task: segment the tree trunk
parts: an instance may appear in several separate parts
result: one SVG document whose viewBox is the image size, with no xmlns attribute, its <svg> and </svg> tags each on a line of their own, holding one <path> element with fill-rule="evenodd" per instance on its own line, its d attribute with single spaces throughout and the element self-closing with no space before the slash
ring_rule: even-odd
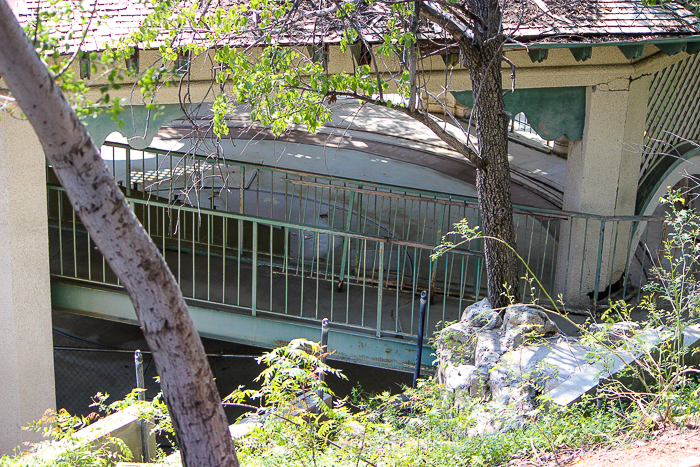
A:
<svg viewBox="0 0 700 467">
<path fill-rule="evenodd" d="M 477 169 L 477 190 L 481 215 L 482 231 L 485 236 L 497 238 L 501 240 L 484 239 L 489 303 L 494 307 L 505 307 L 513 300 L 520 301 L 517 257 L 503 242 L 515 248 L 515 235 L 513 221 L 513 211 L 510 187 L 511 185 L 508 157 L 508 120 L 503 99 L 501 67 L 502 57 L 500 41 L 496 39 L 479 48 L 469 47 L 464 50 L 471 77 L 474 100 L 473 118 L 475 122 L 480 156 L 486 163 L 486 168 Z M 499 31 L 500 23 L 500 9 L 497 3 L 491 0 L 489 14 L 481 14 L 481 18 L 491 18 L 491 30 Z"/>
<path fill-rule="evenodd" d="M 0 0 L 0 73 L 38 135 L 47 157 L 79 216 L 113 270 L 124 285 L 132 301 L 161 378 L 161 385 L 177 435 L 184 466 L 237 466 L 238 462 L 224 412 L 202 344 L 175 279 L 155 246 L 136 218 L 101 158 L 99 151 L 35 52 L 33 46 L 20 27 L 5 0 Z"/>
</svg>

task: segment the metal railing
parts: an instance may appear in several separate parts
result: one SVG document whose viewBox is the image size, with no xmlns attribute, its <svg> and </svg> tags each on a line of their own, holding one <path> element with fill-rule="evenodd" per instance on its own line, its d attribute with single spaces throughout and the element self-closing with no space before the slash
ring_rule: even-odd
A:
<svg viewBox="0 0 700 467">
<path fill-rule="evenodd" d="M 257 315 L 262 313 L 290 319 L 315 320 L 328 317 L 333 324 L 382 336 L 415 337 L 418 324 L 417 293 L 427 289 L 431 298 L 427 313 L 428 330 L 445 321 L 458 320 L 464 307 L 484 294 L 486 283 L 482 245 L 478 239 L 431 262 L 430 253 L 454 223 L 466 218 L 473 226 L 481 223 L 475 198 L 351 180 L 230 161 L 219 161 L 154 150 L 138 151 L 111 142 L 103 148 L 103 155 L 125 192 L 134 211 L 168 262 L 186 298 Z M 607 217 L 515 206 L 517 251 L 547 290 L 590 299 L 597 302 L 614 293 L 637 291 L 644 279 L 644 257 L 639 268 L 633 260 L 646 219 L 634 217 Z M 49 174 L 48 195 L 52 275 L 100 284 L 120 285 L 68 203 L 66 195 Z M 540 288 L 523 279 L 521 286 L 525 300 L 542 297 Z"/>
</svg>

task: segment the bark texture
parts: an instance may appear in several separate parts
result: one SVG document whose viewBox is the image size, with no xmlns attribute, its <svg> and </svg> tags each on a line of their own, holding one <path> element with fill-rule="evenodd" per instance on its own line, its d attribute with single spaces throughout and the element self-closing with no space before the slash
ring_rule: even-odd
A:
<svg viewBox="0 0 700 467">
<path fill-rule="evenodd" d="M 497 60 L 498 65 L 489 67 L 485 57 L 473 69 L 472 76 L 473 90 L 480 89 L 478 101 L 474 108 L 477 132 L 478 145 L 482 159 L 486 160 L 486 168 L 477 169 L 477 190 L 481 214 L 482 230 L 487 237 L 495 237 L 515 248 L 515 235 L 513 221 L 513 210 L 510 187 L 511 183 L 508 158 L 507 117 L 503 101 L 500 64 L 500 59 Z M 513 251 L 500 241 L 487 238 L 484 242 L 489 303 L 495 308 L 501 308 L 510 305 L 511 297 L 517 302 L 519 298 L 519 283 L 517 271 L 517 259 Z"/>
<path fill-rule="evenodd" d="M 472 119 L 476 126 L 478 144 L 477 189 L 482 220 L 482 234 L 502 240 L 485 239 L 485 253 L 489 302 L 495 308 L 501 308 L 510 304 L 510 299 L 520 300 L 517 257 L 502 241 L 515 248 L 515 233 L 513 223 L 513 210 L 510 188 L 511 184 L 508 157 L 508 120 L 503 99 L 501 67 L 503 60 L 502 46 L 506 39 L 502 32 L 502 11 L 498 0 L 467 0 L 461 3 L 424 2 L 423 16 L 439 24 L 457 40 L 470 73 L 474 103 Z M 443 10 L 443 6 L 455 10 Z"/>
<path fill-rule="evenodd" d="M 519 301 L 519 285 L 516 256 L 502 241 L 515 248 L 515 235 L 513 221 L 513 210 L 510 188 L 511 184 L 508 157 L 508 121 L 503 96 L 501 65 L 503 61 L 502 46 L 505 39 L 501 31 L 502 14 L 498 0 L 467 0 L 467 7 L 483 20 L 475 32 L 476 44 L 462 41 L 465 59 L 470 72 L 475 105 L 473 109 L 480 155 L 486 166 L 477 169 L 477 190 L 481 212 L 483 233 L 488 237 L 499 238 L 502 242 L 486 238 L 485 243 L 485 253 L 489 301 L 495 309 L 509 305 L 511 297 Z"/>
<path fill-rule="evenodd" d="M 177 435 L 184 466 L 237 466 L 238 462 L 224 412 L 202 344 L 175 279 L 155 246 L 134 215 L 100 156 L 100 152 L 41 62 L 5 0 L 0 0 L 0 74 L 37 133 L 49 161 L 52 165 L 74 208 L 113 270 L 123 283 L 132 301 L 161 378 L 161 385 Z"/>
</svg>

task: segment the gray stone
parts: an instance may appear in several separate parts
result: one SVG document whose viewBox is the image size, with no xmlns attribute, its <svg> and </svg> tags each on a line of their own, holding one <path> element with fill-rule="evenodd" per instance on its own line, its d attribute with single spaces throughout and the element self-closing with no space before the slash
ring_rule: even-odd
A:
<svg viewBox="0 0 700 467">
<path fill-rule="evenodd" d="M 489 330 L 479 333 L 477 338 L 475 350 L 475 364 L 478 366 L 486 364 L 493 364 L 497 363 L 504 350 L 501 345 L 500 331 L 496 329 L 497 330 Z"/>
<path fill-rule="evenodd" d="M 469 322 L 473 319 L 473 317 L 481 314 L 491 312 L 492 308 L 487 298 L 484 299 L 469 306 L 463 311 L 460 321 L 464 321 Z"/>
<path fill-rule="evenodd" d="M 439 372 L 438 379 L 438 383 L 443 385 L 447 390 L 452 391 L 470 387 L 472 374 L 475 370 L 475 366 L 466 364 L 456 366 L 448 362 L 442 372 Z"/>
<path fill-rule="evenodd" d="M 491 309 L 486 299 L 465 309 L 461 321 L 446 328 L 436 337 L 437 354 L 439 363 L 437 376 L 456 408 L 468 406 L 470 398 L 491 399 L 497 406 L 529 411 L 537 406 L 537 396 L 553 386 L 551 380 L 556 380 L 556 372 L 547 370 L 547 366 L 543 361 L 550 353 L 546 346 L 534 345 L 559 334 L 559 330 L 544 312 L 534 307 L 525 305 L 513 305 L 506 308 L 503 319 L 498 311 Z M 494 428 L 487 421 L 479 430 Z"/>
<path fill-rule="evenodd" d="M 537 340 L 538 339 L 548 338 L 559 334 L 559 330 L 556 325 L 542 310 L 526 305 L 511 305 L 506 310 L 504 318 L 504 323 L 505 333 L 503 345 L 508 349 L 515 349 L 521 346 L 529 339 Z"/>
<path fill-rule="evenodd" d="M 450 362 L 455 365 L 469 363 L 473 363 L 474 359 L 474 353 L 476 346 L 478 328 L 471 327 L 467 322 L 459 322 L 449 326 L 440 332 L 435 339 L 436 349 L 436 355 L 439 361 L 444 362 Z"/>
<path fill-rule="evenodd" d="M 594 323 L 589 326 L 589 331 L 593 333 L 597 333 L 601 332 L 605 333 L 605 341 L 609 343 L 627 339 L 635 335 L 635 334 L 639 329 L 639 323 L 631 322 L 618 322 L 611 324 L 600 324 Z"/>
<path fill-rule="evenodd" d="M 499 312 L 492 309 L 487 299 L 486 298 L 466 308 L 462 314 L 460 322 L 468 323 L 469 326 L 483 330 L 489 330 L 502 327 L 502 320 Z"/>
</svg>

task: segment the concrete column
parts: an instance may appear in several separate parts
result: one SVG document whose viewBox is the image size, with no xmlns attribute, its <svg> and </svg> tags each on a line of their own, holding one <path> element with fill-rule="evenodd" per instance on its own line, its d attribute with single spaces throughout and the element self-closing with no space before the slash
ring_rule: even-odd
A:
<svg viewBox="0 0 700 467">
<path fill-rule="evenodd" d="M 48 245 L 48 233 L 44 152 L 29 123 L 3 113 L 0 117 L 0 421 L 0 455 L 9 454 L 24 440 L 37 440 L 38 436 L 19 430 L 30 421 L 39 420 L 47 409 L 55 409 L 55 400 Z"/>
<path fill-rule="evenodd" d="M 587 88 L 586 117 L 583 140 L 570 142 L 567 166 L 566 185 L 563 204 L 565 210 L 604 216 L 621 216 L 634 215 L 634 211 L 644 138 L 650 77 L 643 77 L 633 81 L 621 80 Z M 597 282 L 599 291 L 604 291 L 610 284 L 619 280 L 627 266 L 631 222 L 610 220 L 603 222 L 596 219 L 576 218 L 564 225 L 560 234 L 556 285 L 557 293 L 562 293 L 568 305 L 588 305 Z"/>
</svg>

